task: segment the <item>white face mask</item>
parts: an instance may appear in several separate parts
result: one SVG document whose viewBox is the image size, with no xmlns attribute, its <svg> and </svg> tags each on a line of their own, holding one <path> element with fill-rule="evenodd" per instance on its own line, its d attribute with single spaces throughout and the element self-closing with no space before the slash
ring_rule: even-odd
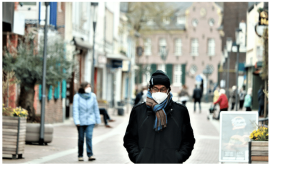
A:
<svg viewBox="0 0 300 172">
<path fill-rule="evenodd" d="M 156 93 L 152 93 L 152 96 L 155 101 L 159 104 L 165 100 L 168 96 L 168 94 L 167 93 L 157 92 Z"/>
<path fill-rule="evenodd" d="M 91 93 L 91 87 L 89 87 L 85 89 L 86 94 L 87 93 Z"/>
</svg>

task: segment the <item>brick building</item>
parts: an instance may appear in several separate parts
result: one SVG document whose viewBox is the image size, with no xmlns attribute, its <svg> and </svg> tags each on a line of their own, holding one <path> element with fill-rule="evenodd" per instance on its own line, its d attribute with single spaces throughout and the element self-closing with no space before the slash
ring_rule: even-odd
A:
<svg viewBox="0 0 300 172">
<path fill-rule="evenodd" d="M 235 30 L 240 27 L 240 23 L 242 22 L 246 22 L 247 18 L 247 16 L 248 2 L 224 2 L 223 5 L 223 10 L 222 31 L 224 32 L 224 36 L 222 36 L 222 44 L 221 46 L 222 52 L 226 46 L 226 40 L 228 37 L 232 38 L 232 42 L 235 42 L 236 38 L 235 37 Z M 219 81 L 219 84 L 221 80 L 225 80 L 225 86 L 226 94 L 228 94 L 228 92 L 231 88 L 234 85 L 238 86 L 239 90 L 241 86 L 245 85 L 244 66 L 243 68 L 246 58 L 246 47 L 240 48 L 239 57 L 239 72 L 238 76 L 240 81 L 242 80 L 242 84 L 237 84 L 236 81 L 236 67 L 237 53 L 235 48 L 234 47 L 232 51 L 228 53 L 228 57 L 225 57 L 224 63 L 220 63 L 218 83 Z M 229 71 L 229 83 L 227 83 L 227 78 L 228 74 L 227 71 Z M 229 61 L 230 65 L 229 63 L 229 70 L 227 67 Z M 229 56 L 230 60 L 227 60 Z M 229 90 L 226 89 L 229 88 Z"/>
</svg>

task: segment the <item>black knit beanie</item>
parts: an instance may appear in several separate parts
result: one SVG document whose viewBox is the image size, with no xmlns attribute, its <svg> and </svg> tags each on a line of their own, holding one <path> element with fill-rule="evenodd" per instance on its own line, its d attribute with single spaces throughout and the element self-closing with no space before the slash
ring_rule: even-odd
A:
<svg viewBox="0 0 300 172">
<path fill-rule="evenodd" d="M 168 76 L 161 70 L 157 70 L 157 71 L 153 73 L 150 79 L 149 84 L 150 82 L 150 87 L 153 87 L 155 85 L 163 85 L 167 87 L 165 88 L 169 88 L 170 86 L 170 80 Z"/>
</svg>

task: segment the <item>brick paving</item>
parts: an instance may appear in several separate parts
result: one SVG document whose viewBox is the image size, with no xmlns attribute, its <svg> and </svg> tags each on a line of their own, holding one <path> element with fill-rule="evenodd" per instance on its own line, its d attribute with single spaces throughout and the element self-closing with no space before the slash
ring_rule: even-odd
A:
<svg viewBox="0 0 300 172">
<path fill-rule="evenodd" d="M 104 122 L 94 129 L 93 138 L 93 151 L 96 161 L 89 162 L 87 159 L 86 152 L 84 152 L 84 162 L 78 162 L 77 157 L 77 130 L 72 120 L 69 120 L 59 124 L 54 124 L 54 132 L 53 141 L 46 146 L 32 145 L 25 145 L 24 159 L 10 160 L 12 159 L 2 159 L 3 164 L 17 164 L 21 163 L 28 164 L 132 164 L 123 145 L 123 138 L 129 118 L 129 112 L 124 115 L 125 116 L 111 115 L 109 116 L 117 121 L 108 124 L 114 127 L 110 129 L 104 127 Z M 193 103 L 188 101 L 187 105 L 190 114 L 191 122 L 196 140 L 195 146 L 191 156 L 184 164 L 218 164 L 219 144 L 219 121 L 211 120 L 207 119 L 209 103 L 202 103 L 202 113 L 197 112 L 193 113 Z M 110 109 L 109 114 L 113 111 Z"/>
</svg>

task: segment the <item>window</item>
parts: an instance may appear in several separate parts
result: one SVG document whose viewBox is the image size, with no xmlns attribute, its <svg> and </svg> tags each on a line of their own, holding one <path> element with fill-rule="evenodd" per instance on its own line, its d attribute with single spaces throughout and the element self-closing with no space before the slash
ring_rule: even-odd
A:
<svg viewBox="0 0 300 172">
<path fill-rule="evenodd" d="M 181 64 L 177 65 L 175 65 L 174 68 L 174 73 L 175 77 L 174 84 L 176 86 L 181 86 L 182 84 L 182 80 L 181 82 L 182 76 L 182 71 Z"/>
<path fill-rule="evenodd" d="M 20 2 L 24 5 L 36 5 L 36 2 Z"/>
<path fill-rule="evenodd" d="M 149 38 L 148 37 L 145 41 L 144 45 L 145 49 L 145 55 L 151 55 L 151 39 Z"/>
<path fill-rule="evenodd" d="M 175 42 L 175 54 L 176 56 L 180 56 L 182 53 L 182 44 L 181 39 L 176 39 Z"/>
<path fill-rule="evenodd" d="M 192 38 L 191 45 L 191 55 L 194 56 L 198 56 L 198 50 L 199 44 L 198 46 L 198 41 L 195 37 L 193 40 Z"/>
<path fill-rule="evenodd" d="M 214 39 L 209 39 L 208 42 L 208 55 L 210 56 L 214 56 L 215 54 L 215 43 Z"/>
<path fill-rule="evenodd" d="M 193 19 L 192 24 L 195 28 L 198 24 L 198 23 L 197 19 Z"/>
<path fill-rule="evenodd" d="M 165 64 L 161 64 L 160 66 L 159 64 L 159 70 L 161 70 L 166 73 L 166 65 Z"/>
<path fill-rule="evenodd" d="M 163 38 L 159 40 L 159 53 L 161 53 L 159 54 L 166 53 L 162 51 L 166 51 L 166 47 L 167 43 L 166 45 L 166 39 Z M 164 49 L 162 48 L 165 47 Z"/>
<path fill-rule="evenodd" d="M 177 24 L 185 24 L 185 16 L 178 16 L 177 19 Z"/>
<path fill-rule="evenodd" d="M 190 69 L 190 72 L 193 76 L 197 71 L 197 66 L 196 65 L 192 65 Z"/>
<path fill-rule="evenodd" d="M 209 25 L 212 26 L 214 25 L 214 19 L 212 17 L 209 21 Z"/>
</svg>

